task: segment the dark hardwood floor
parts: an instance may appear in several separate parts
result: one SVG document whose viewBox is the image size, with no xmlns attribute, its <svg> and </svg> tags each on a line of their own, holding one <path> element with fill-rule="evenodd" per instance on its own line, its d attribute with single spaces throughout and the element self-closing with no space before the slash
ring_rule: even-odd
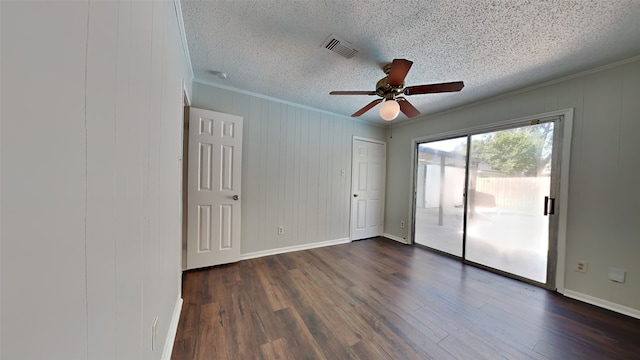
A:
<svg viewBox="0 0 640 360">
<path fill-rule="evenodd" d="M 271 256 L 185 273 L 183 281 L 184 303 L 172 356 L 172 360 L 213 359 L 558 359 L 640 359 L 640 320 L 576 301 L 558 294 L 463 264 L 453 259 L 381 238 L 340 245 Z"/>
</svg>

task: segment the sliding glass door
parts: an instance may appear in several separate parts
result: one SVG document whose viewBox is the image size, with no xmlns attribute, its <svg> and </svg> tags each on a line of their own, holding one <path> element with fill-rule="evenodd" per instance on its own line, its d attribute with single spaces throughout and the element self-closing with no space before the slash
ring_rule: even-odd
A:
<svg viewBox="0 0 640 360">
<path fill-rule="evenodd" d="M 466 259 L 480 264 L 542 283 L 547 281 L 547 256 L 549 240 L 549 216 L 545 215 L 544 206 L 550 206 L 544 199 L 550 196 L 553 134 L 553 123 L 541 124 L 475 135 L 471 136 L 468 190 L 468 203 L 466 237 Z"/>
<path fill-rule="evenodd" d="M 542 122 L 538 120 L 525 124 L 448 139 L 418 143 L 415 182 L 415 200 L 414 243 L 461 258 L 466 262 L 475 264 L 533 282 L 547 285 L 552 278 L 549 274 L 550 257 L 555 261 L 555 253 L 550 251 L 550 243 L 554 243 L 555 213 L 555 196 L 557 185 L 554 157 L 554 144 L 560 144 L 553 136 L 557 133 L 556 118 Z"/>
<path fill-rule="evenodd" d="M 415 242 L 422 245 L 457 256 L 462 256 L 463 246 L 464 193 L 466 178 L 467 137 L 450 139 L 419 144 L 418 149 L 418 159 L 416 179 L 417 183 L 417 190 L 415 208 Z"/>
</svg>

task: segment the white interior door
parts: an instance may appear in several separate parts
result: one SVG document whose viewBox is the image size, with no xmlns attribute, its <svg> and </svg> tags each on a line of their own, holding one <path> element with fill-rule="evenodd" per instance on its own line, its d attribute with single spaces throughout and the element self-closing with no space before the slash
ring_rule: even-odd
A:
<svg viewBox="0 0 640 360">
<path fill-rule="evenodd" d="M 350 239 L 355 240 L 379 236 L 383 233 L 386 162 L 386 143 L 378 141 L 354 137 L 353 143 L 352 166 L 352 190 Z"/>
<path fill-rule="evenodd" d="M 191 269 L 216 265 L 238 261 L 240 256 L 241 172 L 242 146 L 242 117 L 199 109 L 191 108 L 189 116 L 188 197 L 187 258 L 187 269 Z"/>
</svg>

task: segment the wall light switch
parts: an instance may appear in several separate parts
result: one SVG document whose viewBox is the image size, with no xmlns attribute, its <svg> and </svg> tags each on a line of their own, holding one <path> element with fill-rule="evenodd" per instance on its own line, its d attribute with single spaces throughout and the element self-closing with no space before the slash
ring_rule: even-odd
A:
<svg viewBox="0 0 640 360">
<path fill-rule="evenodd" d="M 609 271 L 609 279 L 616 282 L 623 283 L 624 283 L 626 273 L 624 269 L 618 268 L 610 268 Z"/>
</svg>

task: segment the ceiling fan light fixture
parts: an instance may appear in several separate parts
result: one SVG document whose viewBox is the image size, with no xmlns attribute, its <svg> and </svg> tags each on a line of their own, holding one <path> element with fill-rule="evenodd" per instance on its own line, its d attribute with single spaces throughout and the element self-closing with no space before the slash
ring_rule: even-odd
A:
<svg viewBox="0 0 640 360">
<path fill-rule="evenodd" d="M 380 117 L 386 121 L 394 120 L 401 112 L 408 118 L 413 118 L 420 115 L 420 111 L 411 104 L 404 96 L 423 94 L 449 92 L 455 92 L 459 91 L 464 87 L 464 83 L 460 81 L 445 83 L 419 85 L 405 87 L 405 78 L 413 63 L 412 61 L 404 59 L 394 59 L 393 62 L 384 66 L 383 70 L 387 76 L 377 82 L 375 91 L 331 91 L 329 95 L 377 95 L 378 98 L 363 107 L 350 116 L 355 117 L 359 117 L 379 104 L 382 103 L 379 110 Z"/>
<path fill-rule="evenodd" d="M 400 111 L 400 106 L 396 100 L 387 100 L 381 105 L 379 113 L 382 119 L 386 121 L 390 121 L 395 119 L 399 115 Z"/>
</svg>

